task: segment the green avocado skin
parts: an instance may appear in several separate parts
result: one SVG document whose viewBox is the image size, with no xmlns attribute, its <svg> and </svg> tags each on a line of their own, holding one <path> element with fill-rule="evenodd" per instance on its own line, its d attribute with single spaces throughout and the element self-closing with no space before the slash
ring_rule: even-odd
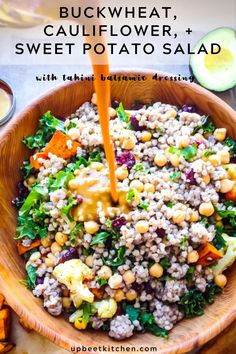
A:
<svg viewBox="0 0 236 354">
<path fill-rule="evenodd" d="M 206 54 L 193 54 L 190 57 L 190 67 L 193 75 L 200 85 L 210 90 L 218 92 L 222 92 L 231 89 L 236 86 L 236 34 L 234 30 L 226 27 L 221 27 L 223 28 L 218 28 L 210 32 L 198 41 L 194 48 L 194 52 L 196 53 L 199 47 L 204 44 L 206 48 L 210 49 L 211 43 L 218 43 L 221 47 L 221 49 L 227 50 L 230 54 L 231 58 L 230 61 L 221 64 L 218 69 L 213 70 L 209 70 L 205 65 L 205 58 Z"/>
</svg>

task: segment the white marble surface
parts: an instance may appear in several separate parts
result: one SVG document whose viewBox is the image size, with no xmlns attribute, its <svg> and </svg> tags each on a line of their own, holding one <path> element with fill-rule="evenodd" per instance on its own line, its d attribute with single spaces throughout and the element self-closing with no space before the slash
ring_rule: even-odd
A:
<svg viewBox="0 0 236 354">
<path fill-rule="evenodd" d="M 16 113 L 22 110 L 31 100 L 60 83 L 60 81 L 52 82 L 40 82 L 35 80 L 35 75 L 40 75 L 54 73 L 57 75 L 66 74 L 72 74 L 76 73 L 78 74 L 87 73 L 91 70 L 89 66 L 72 66 L 68 67 L 64 66 L 59 66 L 55 67 L 49 66 L 0 66 L 0 79 L 6 80 L 11 86 L 14 92 L 16 99 Z M 12 328 L 12 340 L 17 346 L 9 353 L 14 354 L 37 354 L 41 353 L 48 354 L 66 354 L 67 352 L 59 348 L 41 336 L 34 332 L 28 333 L 19 326 L 16 316 L 14 316 Z M 157 68 L 161 70 L 177 74 L 189 75 L 189 68 L 186 66 L 166 66 Z M 232 90 L 218 95 L 236 109 L 236 89 Z M 149 68 L 155 72 L 158 69 L 154 66 Z M 4 130 L 6 126 L 2 126 L 0 130 Z"/>
</svg>

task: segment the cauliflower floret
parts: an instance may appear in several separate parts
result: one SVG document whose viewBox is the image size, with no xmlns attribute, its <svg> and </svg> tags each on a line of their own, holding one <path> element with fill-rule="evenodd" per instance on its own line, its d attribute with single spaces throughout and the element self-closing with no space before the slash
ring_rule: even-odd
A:
<svg viewBox="0 0 236 354">
<path fill-rule="evenodd" d="M 231 237 L 226 234 L 222 234 L 222 236 L 224 239 L 227 245 L 227 249 L 225 255 L 219 260 L 217 264 L 213 269 L 214 276 L 215 275 L 221 274 L 224 270 L 228 268 L 233 264 L 236 259 L 236 239 L 235 237 Z"/>
<path fill-rule="evenodd" d="M 97 309 L 98 313 L 98 316 L 101 318 L 112 318 L 115 314 L 117 310 L 117 304 L 115 300 L 113 299 L 106 299 L 98 302 L 94 302 L 93 306 Z"/>
<path fill-rule="evenodd" d="M 79 298 L 90 303 L 94 302 L 94 295 L 83 282 L 86 279 L 91 279 L 93 275 L 91 269 L 80 260 L 78 259 L 72 259 L 56 266 L 53 271 L 53 276 L 61 283 L 67 286 L 71 293 L 72 299 L 75 298 L 76 300 L 74 304 L 76 306 L 78 306 Z"/>
</svg>

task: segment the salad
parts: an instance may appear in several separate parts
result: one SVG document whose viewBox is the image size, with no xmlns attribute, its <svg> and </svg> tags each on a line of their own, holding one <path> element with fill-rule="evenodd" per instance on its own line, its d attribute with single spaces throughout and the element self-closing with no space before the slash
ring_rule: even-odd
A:
<svg viewBox="0 0 236 354">
<path fill-rule="evenodd" d="M 41 297 L 46 310 L 53 316 L 64 315 L 77 330 L 89 328 L 105 330 L 108 335 L 118 340 L 129 338 L 135 333 L 149 332 L 168 339 L 168 333 L 180 320 L 202 315 L 206 306 L 213 303 L 216 295 L 221 292 L 228 282 L 224 271 L 234 263 L 236 256 L 236 163 L 236 143 L 228 136 L 225 128 L 216 128 L 210 118 L 199 114 L 193 106 L 176 107 L 158 102 L 145 105 L 136 101 L 131 110 L 125 110 L 121 102 L 115 101 L 109 109 L 110 121 L 110 135 L 115 147 L 119 198 L 117 203 L 113 202 L 110 195 L 108 166 L 104 154 L 95 93 L 91 101 L 85 103 L 73 114 L 65 120 L 58 119 L 48 111 L 39 122 L 39 128 L 35 135 L 23 138 L 23 142 L 32 152 L 30 159 L 24 162 L 21 169 L 22 179 L 18 184 L 19 194 L 13 202 L 19 210 L 16 234 L 18 252 L 25 259 L 27 276 L 24 283 L 36 297 Z"/>
</svg>

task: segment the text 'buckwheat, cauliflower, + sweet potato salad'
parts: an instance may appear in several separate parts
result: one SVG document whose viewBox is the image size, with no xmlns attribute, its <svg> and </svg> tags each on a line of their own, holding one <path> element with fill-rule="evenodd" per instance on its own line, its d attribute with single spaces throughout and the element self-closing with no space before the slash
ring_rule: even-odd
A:
<svg viewBox="0 0 236 354">
<path fill-rule="evenodd" d="M 53 316 L 64 314 L 78 331 L 86 328 L 101 329 L 117 340 L 128 338 L 136 332 L 146 331 L 165 338 L 176 323 L 182 319 L 202 315 L 206 305 L 214 302 L 215 295 L 225 287 L 227 279 L 223 272 L 236 260 L 236 143 L 227 136 L 226 128 L 216 128 L 207 116 L 198 114 L 193 106 L 174 107 L 168 104 L 156 103 L 146 106 L 136 102 L 131 110 L 125 110 L 121 102 L 114 101 L 109 110 L 110 120 L 110 135 L 115 147 L 118 185 L 118 202 L 114 204 L 110 194 L 108 167 L 104 154 L 95 94 L 90 102 L 86 102 L 73 114 L 64 121 L 52 116 L 49 111 L 41 118 L 39 129 L 35 135 L 26 137 L 23 141 L 33 153 L 29 161 L 24 161 L 21 171 L 23 180 L 19 182 L 19 195 L 13 202 L 19 209 L 18 224 L 16 234 L 18 251 L 26 260 L 27 277 L 24 281 L 36 297 L 41 297 L 46 310 Z"/>
</svg>

